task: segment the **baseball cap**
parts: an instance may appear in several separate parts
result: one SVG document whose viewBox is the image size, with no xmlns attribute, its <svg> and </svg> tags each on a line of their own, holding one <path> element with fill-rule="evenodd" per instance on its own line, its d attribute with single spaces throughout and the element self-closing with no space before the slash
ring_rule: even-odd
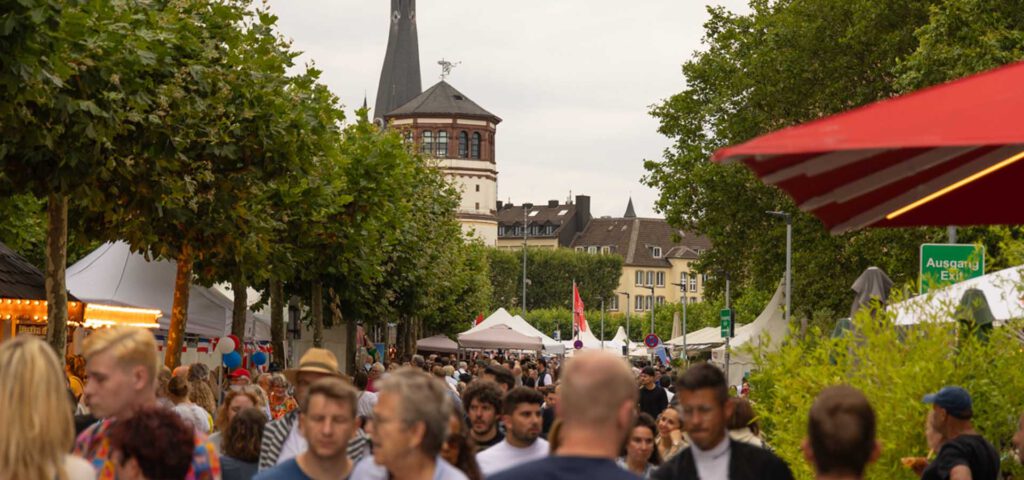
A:
<svg viewBox="0 0 1024 480">
<path fill-rule="evenodd" d="M 972 415 L 972 401 L 968 392 L 964 389 L 958 386 L 945 386 L 936 393 L 925 395 L 922 401 L 925 403 L 933 404 L 945 410 L 951 415 L 957 418 L 964 419 L 969 419 Z"/>
<path fill-rule="evenodd" d="M 246 369 L 242 368 L 237 368 L 229 374 L 229 378 L 235 378 L 242 377 L 251 378 L 250 373 Z"/>
</svg>

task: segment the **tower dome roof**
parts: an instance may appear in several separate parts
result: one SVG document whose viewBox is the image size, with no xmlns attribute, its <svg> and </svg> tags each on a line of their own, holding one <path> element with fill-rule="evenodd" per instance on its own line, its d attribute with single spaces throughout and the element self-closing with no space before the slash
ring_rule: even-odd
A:
<svg viewBox="0 0 1024 480">
<path fill-rule="evenodd" d="M 500 118 L 484 109 L 446 82 L 442 80 L 405 104 L 390 112 L 384 116 L 388 117 L 422 115 L 428 114 L 433 115 L 454 115 L 487 119 L 497 123 L 501 122 Z"/>
</svg>

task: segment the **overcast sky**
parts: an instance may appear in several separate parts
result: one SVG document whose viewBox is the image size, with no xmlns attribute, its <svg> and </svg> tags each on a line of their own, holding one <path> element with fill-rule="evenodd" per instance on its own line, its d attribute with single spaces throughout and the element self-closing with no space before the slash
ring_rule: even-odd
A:
<svg viewBox="0 0 1024 480">
<path fill-rule="evenodd" d="M 641 183 L 644 159 L 660 159 L 669 141 L 657 133 L 657 121 L 648 114 L 649 106 L 685 88 L 680 66 L 700 46 L 708 1 L 699 0 L 643 0 L 631 2 L 600 0 L 418 0 L 416 16 L 419 40 L 422 85 L 425 90 L 440 80 L 439 59 L 461 62 L 448 81 L 472 100 L 504 120 L 497 128 L 496 148 L 499 200 L 537 203 L 568 198 L 569 193 L 591 195 L 594 216 L 621 216 L 631 195 L 639 216 L 657 216 L 653 206 L 658 194 Z M 295 48 L 304 52 L 299 62 L 314 61 L 323 72 L 323 81 L 338 95 L 349 111 L 362 105 L 364 93 L 372 109 L 388 37 L 390 0 L 270 0 L 271 10 L 279 16 L 281 33 L 294 40 Z M 746 12 L 746 0 L 715 0 L 710 3 Z"/>
</svg>

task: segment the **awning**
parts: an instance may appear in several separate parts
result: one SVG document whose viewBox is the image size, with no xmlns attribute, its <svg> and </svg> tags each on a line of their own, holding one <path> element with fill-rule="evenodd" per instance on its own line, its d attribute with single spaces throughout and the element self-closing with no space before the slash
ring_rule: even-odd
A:
<svg viewBox="0 0 1024 480">
<path fill-rule="evenodd" d="M 715 162 L 743 162 L 764 182 L 786 191 L 801 209 L 818 217 L 834 234 L 870 226 L 882 227 L 1004 224 L 1024 224 L 1024 209 L 1020 208 L 1019 189 L 1024 180 L 1024 123 L 1019 119 L 1024 106 L 1024 62 L 1014 64 L 764 135 L 742 144 L 721 149 L 712 156 Z"/>
<path fill-rule="evenodd" d="M 470 333 L 463 333 L 458 335 L 458 344 L 464 348 L 487 349 L 506 349 L 539 351 L 543 349 L 543 344 L 540 337 L 531 337 L 518 332 L 506 325 L 497 325 L 486 329 Z"/>
<path fill-rule="evenodd" d="M 416 344 L 417 350 L 434 352 L 449 353 L 456 353 L 458 350 L 458 344 L 454 341 L 444 335 L 437 335 L 417 340 Z"/>
</svg>

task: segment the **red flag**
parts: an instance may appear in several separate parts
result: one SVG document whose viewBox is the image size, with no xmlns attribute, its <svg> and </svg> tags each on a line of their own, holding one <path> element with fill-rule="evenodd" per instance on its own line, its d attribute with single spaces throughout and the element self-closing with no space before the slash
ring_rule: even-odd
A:
<svg viewBox="0 0 1024 480">
<path fill-rule="evenodd" d="M 576 285 L 574 281 L 573 286 L 573 318 L 576 326 L 579 331 L 586 331 L 586 321 L 584 313 L 584 304 L 581 299 Z"/>
<path fill-rule="evenodd" d="M 484 318 L 483 314 L 478 314 L 478 315 L 475 320 L 474 325 L 479 325 L 484 319 Z"/>
</svg>

